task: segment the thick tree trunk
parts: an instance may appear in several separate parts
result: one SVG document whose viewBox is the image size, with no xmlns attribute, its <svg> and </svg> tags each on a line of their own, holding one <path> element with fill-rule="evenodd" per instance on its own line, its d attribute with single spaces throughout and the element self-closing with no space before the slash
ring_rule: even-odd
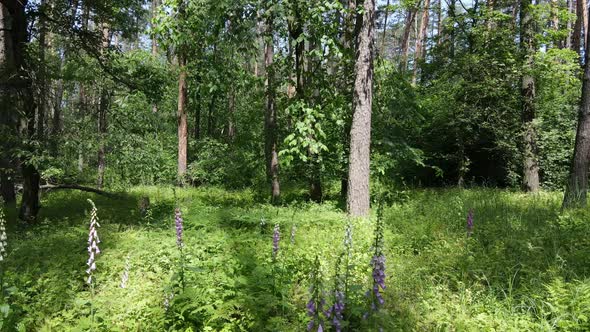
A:
<svg viewBox="0 0 590 332">
<path fill-rule="evenodd" d="M 345 20 L 346 21 L 343 45 L 350 55 L 350 60 L 345 63 L 344 71 L 352 73 L 351 75 L 346 75 L 342 81 L 341 88 L 347 91 L 347 95 L 350 94 L 349 100 L 353 101 L 354 79 L 354 62 L 357 46 L 355 42 L 358 32 L 356 23 L 362 20 L 356 10 L 356 0 L 348 0 L 348 11 Z M 352 116 L 348 112 L 344 116 L 344 126 L 341 139 L 343 148 L 342 155 L 342 167 L 340 173 L 341 190 L 340 191 L 340 199 L 345 205 L 348 195 L 348 179 L 349 171 L 348 162 L 350 151 L 350 135 Z"/>
<path fill-rule="evenodd" d="M 587 202 L 588 174 L 590 162 L 590 67 L 589 63 L 590 59 L 590 48 L 586 44 L 585 54 L 586 62 L 585 60 L 581 101 L 580 106 L 574 153 L 572 160 L 569 179 L 565 192 L 563 204 L 563 208 L 584 207 Z"/>
<path fill-rule="evenodd" d="M 24 51 L 27 40 L 27 18 L 25 14 L 26 0 L 0 2 L 0 10 L 4 28 L 2 35 L 4 39 L 1 47 L 8 62 L 6 68 L 13 74 L 8 80 L 5 89 L 13 96 L 11 105 L 2 105 L 3 111 L 5 107 L 10 107 L 12 111 L 16 110 L 25 117 L 21 120 L 25 127 L 22 132 L 24 142 L 34 139 L 36 132 L 35 124 L 37 107 L 28 73 L 30 68 L 27 68 L 27 64 L 24 60 Z M 25 157 L 21 157 L 22 173 L 24 184 L 19 216 L 23 220 L 30 222 L 35 221 L 39 208 L 39 174 L 35 166 Z M 25 144 L 25 149 L 28 149 L 30 153 L 34 153 L 33 149 Z M 13 108 L 17 106 L 20 110 Z"/>
<path fill-rule="evenodd" d="M 274 40 L 273 36 L 274 22 L 271 4 L 268 4 L 266 16 L 265 28 L 264 51 L 264 59 L 266 78 L 265 82 L 266 90 L 265 132 L 265 153 L 267 176 L 270 182 L 271 188 L 271 202 L 276 205 L 279 201 L 280 195 L 279 170 L 278 154 L 277 131 L 277 116 L 275 102 L 274 70 L 273 66 L 274 48 Z"/>
<path fill-rule="evenodd" d="M 421 22 L 416 44 L 416 48 L 414 65 L 413 78 L 412 80 L 413 84 L 416 84 L 419 66 L 417 65 L 421 62 L 425 55 L 427 34 L 429 22 L 430 0 L 424 0 L 424 5 L 422 15 Z"/>
<path fill-rule="evenodd" d="M 365 0 L 363 4 L 364 12 L 362 26 L 360 31 L 355 70 L 354 100 L 353 104 L 354 110 L 350 138 L 351 136 L 350 146 L 347 209 L 350 216 L 361 217 L 368 216 L 370 205 L 370 191 L 369 187 L 370 163 L 371 122 L 373 67 L 373 35 L 375 16 L 375 0 Z"/>
<path fill-rule="evenodd" d="M 14 107 L 16 99 L 16 89 L 11 88 L 0 88 L 0 137 L 2 137 L 0 144 L 0 195 L 6 203 L 12 204 L 16 201 L 16 197 L 14 181 L 14 164 L 12 160 L 12 151 L 16 138 L 16 120 L 13 115 L 18 112 Z M 16 77 L 17 70 L 14 55 L 12 35 L 9 30 L 10 15 L 6 6 L 0 3 L 0 86 L 7 87 L 11 85 L 11 78 Z"/>
<path fill-rule="evenodd" d="M 178 83 L 178 110 L 177 114 L 178 124 L 178 178 L 181 184 L 187 170 L 187 154 L 188 138 L 187 103 L 187 83 L 186 60 L 184 54 L 180 53 L 178 56 L 179 67 L 180 71 Z"/>
<path fill-rule="evenodd" d="M 535 38 L 534 23 L 531 11 L 531 0 L 521 0 L 521 17 L 520 21 L 521 27 L 521 47 L 525 55 L 525 62 L 523 71 L 521 91 L 522 95 L 522 115 L 524 131 L 523 152 L 524 156 L 523 173 L 523 189 L 527 192 L 537 192 L 539 189 L 539 174 L 537 140 L 533 122 L 535 118 L 535 80 L 532 73 L 534 54 L 536 50 L 534 39 Z"/>
</svg>

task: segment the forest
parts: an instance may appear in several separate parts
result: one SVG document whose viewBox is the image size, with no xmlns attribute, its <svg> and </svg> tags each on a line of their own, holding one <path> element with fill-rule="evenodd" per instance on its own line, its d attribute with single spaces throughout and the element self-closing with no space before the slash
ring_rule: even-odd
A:
<svg viewBox="0 0 590 332">
<path fill-rule="evenodd" d="M 0 331 L 554 331 L 590 331 L 590 212 L 587 201 L 590 160 L 590 8 L 585 0 L 0 0 Z"/>
</svg>

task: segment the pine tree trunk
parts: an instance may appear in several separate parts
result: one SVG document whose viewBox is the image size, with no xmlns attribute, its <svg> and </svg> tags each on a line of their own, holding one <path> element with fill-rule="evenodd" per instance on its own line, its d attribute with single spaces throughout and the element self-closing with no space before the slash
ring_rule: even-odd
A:
<svg viewBox="0 0 590 332">
<path fill-rule="evenodd" d="M 348 185 L 347 208 L 349 215 L 357 217 L 368 217 L 370 206 L 370 190 L 369 185 L 370 165 L 371 122 L 373 67 L 373 39 L 375 15 L 375 0 L 365 0 L 363 4 L 364 11 L 362 25 L 360 32 L 355 69 L 354 99 L 353 104 L 354 109 L 351 130 Z"/>
<path fill-rule="evenodd" d="M 273 67 L 274 47 L 274 40 L 273 36 L 274 24 L 274 14 L 272 11 L 271 3 L 267 3 L 264 38 L 264 59 L 266 78 L 265 82 L 266 90 L 265 132 L 265 153 L 267 176 L 271 185 L 271 203 L 276 204 L 280 201 L 279 167 L 278 156 L 277 131 L 277 118 L 275 100 L 274 69 Z"/>
<path fill-rule="evenodd" d="M 186 60 L 184 54 L 180 53 L 178 57 L 179 68 L 180 72 L 178 82 L 178 110 L 177 114 L 178 124 L 178 177 L 179 183 L 182 183 L 187 170 L 187 159 L 188 137 L 187 108 L 187 83 Z"/>
<path fill-rule="evenodd" d="M 420 28 L 417 39 L 414 65 L 413 78 L 412 80 L 413 84 L 416 84 L 418 72 L 418 65 L 424 57 L 426 48 L 425 44 L 427 37 L 427 31 L 429 20 L 430 0 L 424 0 L 424 4 L 421 21 Z"/>
<path fill-rule="evenodd" d="M 531 11 L 531 0 L 521 0 L 521 17 L 520 21 L 521 27 L 521 47 L 525 55 L 525 62 L 523 71 L 521 91 L 522 95 L 522 115 L 524 132 L 523 151 L 524 156 L 523 173 L 523 189 L 527 192 L 537 192 L 539 189 L 539 174 L 537 141 L 536 134 L 533 122 L 535 118 L 535 80 L 532 73 L 533 67 L 534 56 L 536 49 L 534 38 L 535 38 L 534 23 Z"/>
<path fill-rule="evenodd" d="M 569 180 L 566 187 L 563 204 L 563 208 L 584 207 L 587 202 L 588 174 L 590 162 L 590 67 L 590 48 L 586 44 L 585 53 L 585 61 L 582 85 L 582 92 L 574 152 L 571 165 Z"/>
</svg>

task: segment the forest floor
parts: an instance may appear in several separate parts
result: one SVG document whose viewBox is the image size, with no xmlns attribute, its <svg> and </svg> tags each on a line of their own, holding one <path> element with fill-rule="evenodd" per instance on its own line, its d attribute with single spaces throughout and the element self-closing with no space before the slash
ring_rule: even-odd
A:
<svg viewBox="0 0 590 332">
<path fill-rule="evenodd" d="M 536 196 L 492 189 L 410 191 L 383 210 L 386 287 L 383 306 L 376 313 L 368 308 L 366 292 L 372 288 L 371 263 L 376 215 L 369 221 L 349 220 L 334 202 L 316 204 L 292 202 L 285 207 L 276 207 L 260 202 L 252 191 L 231 192 L 218 189 L 178 189 L 154 187 L 133 188 L 122 198 L 114 199 L 72 191 L 57 191 L 43 195 L 40 225 L 28 229 L 8 232 L 8 257 L 2 264 L 7 305 L 0 306 L 5 328 L 23 331 L 81 331 L 86 330 L 123 331 L 304 331 L 309 321 L 306 306 L 310 298 L 311 276 L 319 260 L 320 281 L 314 287 L 326 301 L 325 309 L 334 302 L 333 289 L 346 274 L 347 300 L 342 324 L 348 331 L 390 331 L 590 331 L 590 237 L 589 210 L 560 213 L 560 193 L 542 193 Z M 85 284 L 90 203 L 88 197 L 96 203 L 101 226 L 99 230 L 101 254 L 96 259 L 95 285 L 91 288 Z M 180 206 L 184 223 L 182 256 L 176 245 L 174 210 L 176 203 Z M 277 223 L 281 232 L 277 257 L 273 260 L 273 230 Z M 352 250 L 344 255 L 345 228 L 352 226 Z M 151 204 L 148 215 L 142 217 L 139 207 L 142 196 L 149 196 Z M 474 217 L 473 235 L 467 237 L 466 216 L 472 208 Z M 324 331 L 331 330 L 332 319 L 323 318 Z M 122 289 L 121 282 L 127 264 L 129 277 Z M 183 273 L 180 268 L 180 257 L 185 257 Z"/>
</svg>

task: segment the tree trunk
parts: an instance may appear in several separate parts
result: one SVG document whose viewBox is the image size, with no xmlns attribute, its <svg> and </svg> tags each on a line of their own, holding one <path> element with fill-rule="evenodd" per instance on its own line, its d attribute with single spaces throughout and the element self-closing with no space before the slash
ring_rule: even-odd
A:
<svg viewBox="0 0 590 332">
<path fill-rule="evenodd" d="M 362 25 L 360 32 L 355 69 L 354 99 L 353 104 L 354 110 L 351 130 L 350 134 L 351 140 L 350 146 L 348 188 L 347 207 L 349 215 L 357 217 L 365 217 L 369 215 L 370 201 L 370 191 L 369 187 L 370 165 L 371 121 L 373 68 L 373 35 L 375 16 L 375 0 L 365 0 L 363 4 L 364 11 Z"/>
<path fill-rule="evenodd" d="M 31 83 L 28 75 L 29 69 L 24 59 L 25 45 L 28 39 L 27 32 L 27 18 L 25 12 L 27 0 L 0 2 L 0 10 L 4 29 L 2 34 L 3 38 L 2 49 L 4 56 L 0 56 L 6 60 L 4 69 L 13 74 L 7 81 L 7 87 L 3 90 L 8 91 L 11 96 L 11 105 L 1 105 L 3 112 L 5 107 L 24 115 L 22 123 L 26 127 L 22 129 L 23 141 L 27 142 L 34 139 L 36 132 L 35 122 L 37 105 L 36 105 Z M 40 176 L 34 164 L 25 157 L 21 158 L 23 182 L 23 192 L 19 214 L 19 218 L 28 222 L 35 222 L 39 208 L 39 186 Z M 30 153 L 35 153 L 33 148 L 28 144 L 23 147 Z M 10 26 L 5 26 L 9 22 Z M 0 80 L 5 78 L 0 76 Z"/>
<path fill-rule="evenodd" d="M 101 89 L 98 110 L 98 131 L 99 137 L 98 160 L 97 189 L 102 189 L 104 185 L 104 175 L 106 167 L 106 153 L 107 119 L 107 115 L 110 102 L 110 98 L 108 90 L 106 86 L 102 86 Z M 105 22 L 102 26 L 102 52 L 106 53 L 110 43 L 110 28 Z"/>
<path fill-rule="evenodd" d="M 274 40 L 273 36 L 274 24 L 274 15 L 272 5 L 270 2 L 266 10 L 266 14 L 264 46 L 264 59 L 266 78 L 265 82 L 266 90 L 265 132 L 265 153 L 267 176 L 271 185 L 271 203 L 278 204 L 280 197 L 279 168 L 278 154 L 277 133 L 277 118 L 275 102 L 274 67 L 273 68 L 274 46 Z"/>
<path fill-rule="evenodd" d="M 430 0 L 424 0 L 424 5 L 423 9 L 421 22 L 416 44 L 416 48 L 414 65 L 413 78 L 412 80 L 413 84 L 416 84 L 418 72 L 418 65 L 420 61 L 424 58 L 426 49 L 425 44 L 427 37 L 427 30 L 429 22 Z"/>
<path fill-rule="evenodd" d="M 588 170 L 590 163 L 590 68 L 590 48 L 586 44 L 585 53 L 584 72 L 582 86 L 582 92 L 574 152 L 571 165 L 569 178 L 564 195 L 563 208 L 583 207 L 587 204 Z"/>
<path fill-rule="evenodd" d="M 576 0 L 576 19 L 574 25 L 574 29 L 572 39 L 572 49 L 578 53 L 581 57 L 582 39 L 582 31 L 585 30 L 584 19 L 584 9 L 586 0 Z"/>
<path fill-rule="evenodd" d="M 152 23 L 152 31 L 155 27 L 154 24 L 154 20 L 157 14 L 158 7 L 160 6 L 160 0 L 152 0 L 151 7 Z M 153 57 L 157 57 L 158 55 L 158 45 L 156 36 L 153 32 L 152 34 L 151 43 L 151 53 Z M 157 105 L 154 103 L 152 106 L 152 112 L 155 113 L 158 111 Z"/>
<path fill-rule="evenodd" d="M 48 83 L 46 80 L 46 61 L 45 57 L 47 40 L 46 12 L 47 0 L 41 0 L 40 4 L 39 31 L 39 37 L 38 41 L 39 45 L 39 61 L 38 80 L 39 98 L 37 114 L 37 139 L 42 142 L 44 138 L 44 130 L 45 116 L 47 108 L 47 89 Z"/>
<path fill-rule="evenodd" d="M 228 94 L 228 125 L 227 134 L 229 141 L 233 141 L 234 140 L 236 135 L 235 120 L 235 89 L 232 85 L 229 89 L 230 90 Z"/>
<path fill-rule="evenodd" d="M 568 34 L 565 41 L 565 48 L 571 49 L 572 47 L 572 20 L 568 16 L 566 28 L 567 27 Z M 573 1 L 575 0 L 567 0 L 568 10 L 568 14 L 574 13 L 573 12 Z"/>
<path fill-rule="evenodd" d="M 2 138 L 0 156 L 0 194 L 4 201 L 9 204 L 14 204 L 16 200 L 16 195 L 14 181 L 14 164 L 12 160 L 12 149 L 16 140 L 16 120 L 14 117 L 18 110 L 14 108 L 16 98 L 16 89 L 0 89 L 0 135 Z M 17 68 L 16 66 L 13 49 L 13 37 L 9 30 L 10 15 L 6 6 L 0 3 L 0 86 L 10 86 L 12 82 L 12 78 L 16 77 Z"/>
<path fill-rule="evenodd" d="M 535 130 L 533 122 L 535 118 L 535 80 L 532 73 L 533 67 L 534 56 L 536 49 L 534 38 L 535 38 L 534 23 L 531 11 L 531 0 L 521 0 L 521 17 L 520 21 L 521 27 L 521 48 L 525 55 L 525 62 L 523 71 L 521 91 L 522 95 L 522 115 L 524 131 L 523 152 L 524 156 L 523 173 L 523 189 L 527 192 L 537 192 L 539 189 L 539 173 L 537 143 Z"/>
<path fill-rule="evenodd" d="M 195 88 L 195 114 L 194 121 L 195 119 L 194 134 L 194 139 L 198 141 L 201 137 L 201 105 L 200 100 L 201 102 L 201 96 L 199 88 Z M 197 85 L 199 81 L 197 79 Z"/>
<path fill-rule="evenodd" d="M 187 110 L 187 82 L 186 61 L 185 56 L 182 52 L 178 54 L 178 60 L 180 72 L 178 83 L 178 110 L 177 114 L 178 122 L 178 179 L 181 183 L 187 171 L 187 157 L 188 135 Z"/>
<path fill-rule="evenodd" d="M 380 52 L 380 57 L 383 58 L 385 57 L 385 43 L 386 37 L 387 27 L 389 12 L 390 0 L 387 0 L 384 16 L 384 22 L 382 36 Z"/>
<path fill-rule="evenodd" d="M 410 36 L 417 11 L 414 7 L 408 9 L 405 22 L 401 43 L 401 52 L 399 68 L 403 73 L 407 68 L 407 60 Z"/>
<path fill-rule="evenodd" d="M 353 101 L 354 79 L 354 62 L 357 46 L 354 41 L 358 34 L 356 22 L 362 21 L 356 10 L 356 0 L 348 0 L 348 12 L 345 21 L 346 21 L 343 45 L 350 55 L 350 61 L 345 62 L 344 72 L 349 72 L 353 74 L 346 75 L 342 81 L 340 88 L 347 91 L 347 95 L 350 94 L 349 100 Z M 348 162 L 350 151 L 350 134 L 352 118 L 351 113 L 347 112 L 344 115 L 344 126 L 341 139 L 343 148 L 342 155 L 342 166 L 340 172 L 340 180 L 341 184 L 340 199 L 345 204 L 348 196 L 348 179 L 349 171 Z"/>
</svg>

